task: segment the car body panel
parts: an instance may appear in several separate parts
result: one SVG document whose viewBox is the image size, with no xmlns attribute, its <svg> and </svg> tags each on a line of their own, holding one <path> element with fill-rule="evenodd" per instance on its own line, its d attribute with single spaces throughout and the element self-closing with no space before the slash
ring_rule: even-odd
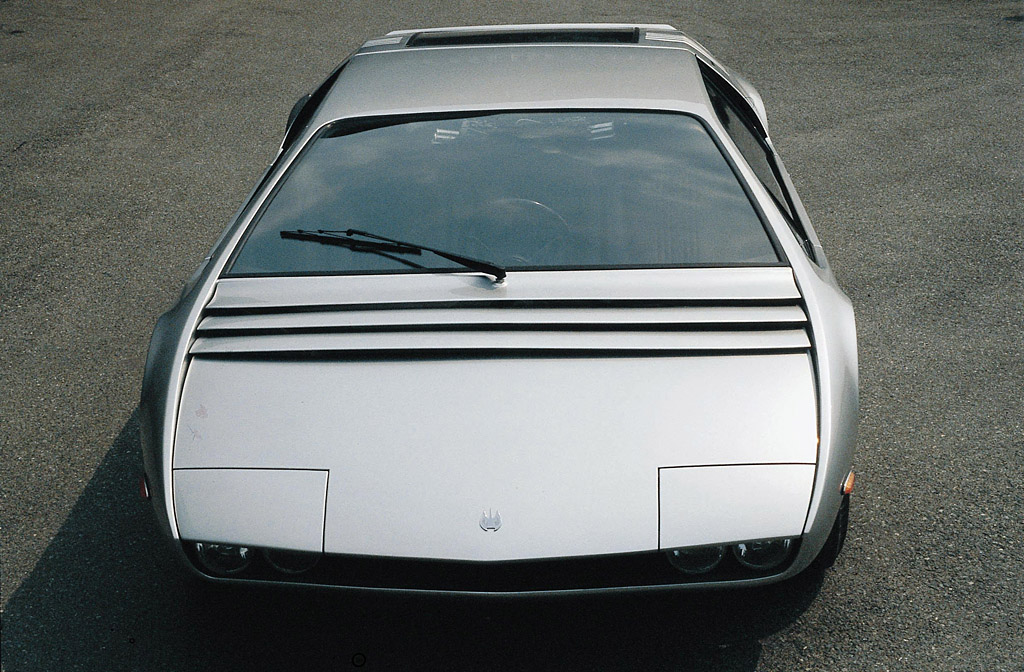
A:
<svg viewBox="0 0 1024 672">
<path fill-rule="evenodd" d="M 750 585 L 787 578 L 807 567 L 825 543 L 842 500 L 840 485 L 852 463 L 857 411 L 856 337 L 852 306 L 836 282 L 797 195 L 791 195 L 814 248 L 809 258 L 717 119 L 703 86 L 698 60 L 715 70 L 744 97 L 763 127 L 768 124 L 757 90 L 671 26 L 641 26 L 637 45 L 506 45 L 475 48 L 406 48 L 413 31 L 399 31 L 359 49 L 323 86 L 324 102 L 295 124 L 281 152 L 155 330 L 143 384 L 140 418 L 144 463 L 161 529 L 170 540 L 191 539 L 313 550 L 317 519 L 327 552 L 486 561 L 618 553 L 678 545 L 734 542 L 753 530 L 784 536 L 803 534 L 795 561 L 778 575 L 729 581 L 727 585 Z M 780 264 L 757 267 L 512 272 L 503 284 L 473 273 L 223 278 L 229 259 L 276 185 L 321 126 L 341 118 L 455 111 L 572 108 L 676 111 L 700 117 L 733 162 L 784 257 Z M 271 492 L 282 506 L 241 518 L 237 531 L 215 517 L 204 523 L 203 509 L 227 505 L 235 489 L 244 503 L 255 492 Z M 734 503 L 770 511 L 778 526 L 739 523 L 724 513 Z M 302 518 L 302 540 L 275 543 L 280 516 Z M 393 421 L 406 407 L 428 439 Z M 486 529 L 492 508 L 501 512 L 501 530 Z M 646 440 L 632 455 L 620 450 L 637 437 Z M 659 482 L 668 483 L 666 499 L 659 505 Z M 779 162 L 785 188 L 793 186 Z M 738 492 L 720 493 L 722 482 Z"/>
<path fill-rule="evenodd" d="M 232 544 L 240 543 L 318 552 L 322 550 L 324 515 L 329 473 L 325 470 L 263 469 L 247 467 L 242 469 L 177 469 L 174 473 L 174 490 L 179 531 L 186 537 Z M 203 439 L 197 432 L 191 437 L 198 442 Z"/>
<path fill-rule="evenodd" d="M 352 56 L 340 75 L 336 86 L 345 87 L 347 95 L 327 101 L 314 118 L 314 126 L 346 118 L 431 112 L 515 109 L 571 109 L 575 108 L 650 109 L 700 112 L 705 101 L 685 94 L 699 89 L 700 77 L 695 61 L 680 60 L 674 50 L 653 48 L 629 50 L 614 45 L 585 50 L 558 45 L 515 45 L 474 50 L 471 59 L 460 49 L 417 48 Z M 390 83 L 385 89 L 380 86 L 382 78 Z M 642 79 L 634 75 L 643 71 Z"/>
<path fill-rule="evenodd" d="M 759 538 L 797 537 L 802 533 L 816 465 L 810 462 L 802 464 L 746 464 L 663 468 L 659 470 L 659 524 L 660 544 L 662 548 L 714 545 Z"/>
<path fill-rule="evenodd" d="M 858 434 L 857 424 L 859 407 L 856 327 L 852 302 L 838 287 L 830 271 L 811 263 L 801 264 L 797 277 L 806 298 L 805 303 L 809 314 L 810 332 L 816 364 L 817 391 L 819 402 L 819 465 L 825 467 L 818 470 L 805 533 L 812 544 L 824 543 L 830 531 L 822 521 L 833 516 L 820 513 L 837 511 L 842 501 L 842 484 L 852 468 L 854 450 Z"/>
<path fill-rule="evenodd" d="M 638 31 L 639 44 L 651 47 L 673 47 L 692 51 L 724 77 L 744 95 L 756 112 L 763 126 L 767 131 L 767 117 L 761 95 L 751 83 L 715 58 L 702 44 L 689 35 L 667 24 L 579 23 L 564 23 L 560 24 L 540 24 L 467 26 L 391 31 L 383 38 L 367 41 L 359 52 L 371 52 L 376 49 L 392 50 L 399 47 L 416 35 L 444 33 L 500 32 L 507 30 L 611 30 L 634 29 Z"/>
<path fill-rule="evenodd" d="M 527 272 L 505 287 L 460 274 L 238 279 L 222 279 L 197 332 L 182 400 L 182 418 L 174 450 L 174 469 L 225 468 L 324 469 L 332 475 L 323 545 L 327 552 L 477 560 L 504 560 L 658 549 L 658 468 L 728 464 L 815 463 L 817 446 L 816 404 L 805 317 L 790 269 L 776 268 Z M 500 541 L 483 536 L 476 522 L 485 506 L 505 512 Z M 597 529 L 562 528 L 561 513 L 578 510 L 601 522 Z M 801 525 L 812 486 L 808 476 L 800 517 Z"/>
<path fill-rule="evenodd" d="M 183 398 L 184 426 L 179 429 L 175 452 L 175 479 L 182 469 L 233 467 L 327 470 L 332 475 L 323 545 L 327 552 L 479 560 L 498 560 L 642 551 L 658 548 L 658 469 L 665 466 L 788 463 L 814 464 L 816 453 L 815 405 L 810 364 L 806 353 L 718 357 L 638 357 L 460 358 L 457 351 L 440 360 L 384 361 L 242 361 L 197 358 L 190 368 Z M 484 535 L 478 526 L 481 510 L 498 509 L 505 522 L 499 535 Z M 806 474 L 797 533 L 803 522 L 810 494 L 811 474 Z M 722 421 L 743 417 L 740 427 Z M 255 539 L 235 539 L 240 543 L 259 544 Z"/>
</svg>

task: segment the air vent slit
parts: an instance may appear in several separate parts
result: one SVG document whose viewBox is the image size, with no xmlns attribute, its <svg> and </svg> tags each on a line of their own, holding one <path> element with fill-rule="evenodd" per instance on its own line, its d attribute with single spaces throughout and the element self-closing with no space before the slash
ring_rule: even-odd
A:
<svg viewBox="0 0 1024 672">
<path fill-rule="evenodd" d="M 776 348 L 766 352 L 735 349 L 621 350 L 615 349 L 562 350 L 558 349 L 461 349 L 456 351 L 407 349 L 403 350 L 371 350 L 349 351 L 323 350 L 295 350 L 264 352 L 220 352 L 193 354 L 194 358 L 206 360 L 249 361 L 422 361 L 487 359 L 556 359 L 579 358 L 597 359 L 614 358 L 659 358 L 749 356 L 755 354 L 787 355 L 792 354 L 807 354 L 806 347 Z"/>
<path fill-rule="evenodd" d="M 584 308 L 569 304 L 546 308 L 482 308 L 469 301 L 447 308 L 408 308 L 389 310 L 320 310 L 305 312 L 281 312 L 275 309 L 232 316 L 209 310 L 202 320 L 190 353 L 201 356 L 253 353 L 335 352 L 353 356 L 359 353 L 427 353 L 431 356 L 460 356 L 475 353 L 533 353 L 556 352 L 589 356 L 594 353 L 775 352 L 810 349 L 806 312 L 798 305 L 775 305 L 769 301 L 744 305 L 724 301 L 707 305 L 644 306 Z"/>
<path fill-rule="evenodd" d="M 476 299 L 468 301 L 371 302 L 353 303 L 261 306 L 243 307 L 239 306 L 223 307 L 209 306 L 203 315 L 230 316 L 303 313 L 317 312 L 419 310 L 442 309 L 484 308 L 505 310 L 510 309 L 535 309 L 558 308 L 586 309 L 609 308 L 689 308 L 726 306 L 743 307 L 801 306 L 799 299 L 792 298 L 713 299 L 502 299 L 498 300 Z"/>
<path fill-rule="evenodd" d="M 505 31 L 492 30 L 466 31 L 435 31 L 419 33 L 412 36 L 406 44 L 407 48 L 466 46 L 513 45 L 538 44 L 639 44 L 640 28 L 627 29 L 548 29 Z"/>
<path fill-rule="evenodd" d="M 242 336 L 349 334 L 487 332 L 575 332 L 579 333 L 598 332 L 671 332 L 776 331 L 800 328 L 802 323 L 793 322 L 737 323 L 652 323 L 586 324 L 582 323 L 533 324 L 498 323 L 466 324 L 453 323 L 435 324 L 355 325 L 310 327 L 254 327 L 232 328 L 199 328 L 198 334 L 205 338 L 220 338 Z"/>
</svg>

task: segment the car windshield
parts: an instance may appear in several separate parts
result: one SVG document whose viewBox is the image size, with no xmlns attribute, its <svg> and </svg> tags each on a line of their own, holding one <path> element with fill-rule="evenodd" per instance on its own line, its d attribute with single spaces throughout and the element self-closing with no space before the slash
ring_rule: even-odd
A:
<svg viewBox="0 0 1024 672">
<path fill-rule="evenodd" d="M 780 260 L 767 232 L 735 173 L 701 122 L 689 116 L 669 113 L 588 111 L 538 112 L 524 111 L 457 116 L 423 116 L 334 123 L 319 133 L 298 158 L 263 207 L 230 268 L 230 275 L 401 273 L 467 270 L 435 254 L 416 259 L 416 268 L 386 254 L 282 236 L 281 231 L 357 229 L 492 262 L 508 270 L 671 267 L 768 264 Z"/>
</svg>

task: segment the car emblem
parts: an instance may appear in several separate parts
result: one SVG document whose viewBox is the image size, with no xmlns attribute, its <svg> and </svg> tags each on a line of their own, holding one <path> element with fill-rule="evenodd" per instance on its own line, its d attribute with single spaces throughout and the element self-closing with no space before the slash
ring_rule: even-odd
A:
<svg viewBox="0 0 1024 672">
<path fill-rule="evenodd" d="M 496 531 L 501 527 L 502 523 L 501 517 L 499 511 L 490 512 L 492 511 L 488 510 L 483 512 L 479 523 L 480 528 L 485 531 Z"/>
</svg>

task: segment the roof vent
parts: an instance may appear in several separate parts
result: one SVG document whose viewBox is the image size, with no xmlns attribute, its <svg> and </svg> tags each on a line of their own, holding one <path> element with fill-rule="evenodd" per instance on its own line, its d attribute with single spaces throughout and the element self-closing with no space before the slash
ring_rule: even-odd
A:
<svg viewBox="0 0 1024 672">
<path fill-rule="evenodd" d="M 412 36 L 406 45 L 410 47 L 461 46 L 482 45 L 536 44 L 582 43 L 593 44 L 639 44 L 640 31 L 637 27 L 629 29 L 547 29 L 504 31 L 443 31 L 418 33 Z"/>
</svg>

